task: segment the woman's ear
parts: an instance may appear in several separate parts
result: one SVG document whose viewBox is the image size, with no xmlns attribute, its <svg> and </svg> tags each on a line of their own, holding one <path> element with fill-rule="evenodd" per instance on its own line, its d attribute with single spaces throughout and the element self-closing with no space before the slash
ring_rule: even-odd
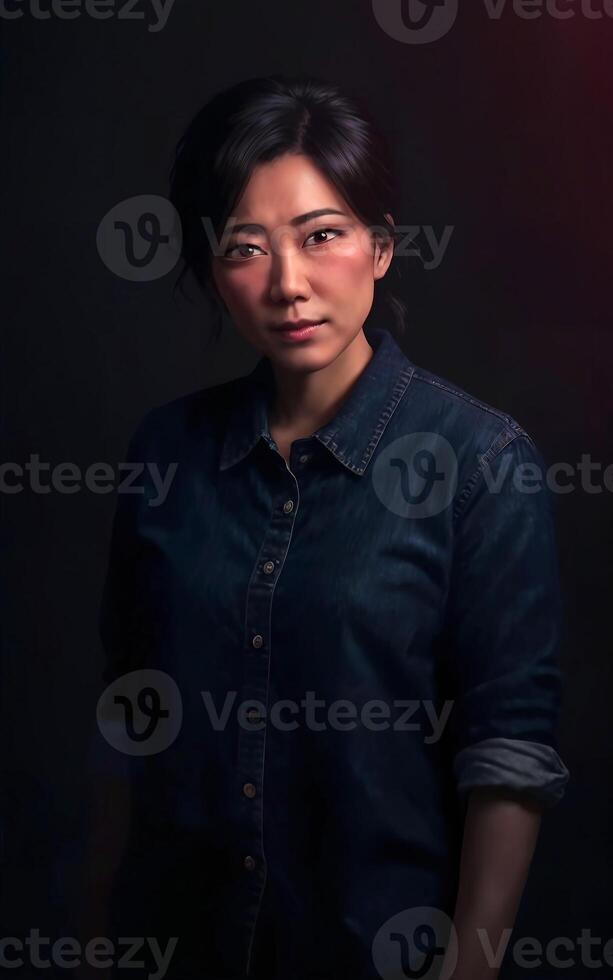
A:
<svg viewBox="0 0 613 980">
<path fill-rule="evenodd" d="M 381 236 L 376 236 L 374 255 L 374 267 L 373 271 L 375 280 L 383 277 L 388 269 L 394 254 L 394 239 L 392 233 L 395 228 L 395 224 L 391 213 L 387 212 L 384 215 L 390 227 L 390 233 L 389 237 Z"/>
</svg>

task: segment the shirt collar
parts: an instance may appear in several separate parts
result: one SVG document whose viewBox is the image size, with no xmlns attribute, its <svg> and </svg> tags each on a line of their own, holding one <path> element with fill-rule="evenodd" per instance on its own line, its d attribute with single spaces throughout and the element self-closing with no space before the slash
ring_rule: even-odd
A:
<svg viewBox="0 0 613 980">
<path fill-rule="evenodd" d="M 312 434 L 339 462 L 358 475 L 362 475 L 396 407 L 403 396 L 412 378 L 415 367 L 404 354 L 391 334 L 385 329 L 370 326 L 363 329 L 374 352 L 365 369 L 359 376 L 337 413 L 329 422 Z M 270 359 L 262 356 L 251 373 L 242 378 L 243 386 L 229 412 L 220 460 L 220 469 L 224 470 L 242 460 L 262 438 L 271 446 L 273 442 L 268 429 L 268 410 L 274 395 L 274 376 Z"/>
</svg>

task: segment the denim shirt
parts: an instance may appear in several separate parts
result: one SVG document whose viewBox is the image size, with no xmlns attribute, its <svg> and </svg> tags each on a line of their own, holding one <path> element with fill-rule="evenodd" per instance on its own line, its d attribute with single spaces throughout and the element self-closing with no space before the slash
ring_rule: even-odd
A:
<svg viewBox="0 0 613 980">
<path fill-rule="evenodd" d="M 569 774 L 557 751 L 562 613 L 553 514 L 543 458 L 528 433 L 511 417 L 410 361 L 386 329 L 365 328 L 374 354 L 331 420 L 312 435 L 293 441 L 288 465 L 267 428 L 275 385 L 270 360 L 262 357 L 250 374 L 153 408 L 131 439 L 127 460 L 146 464 L 138 480 L 118 498 L 101 619 L 109 692 L 128 680 L 144 725 L 154 688 L 158 727 L 150 749 L 115 751 L 115 763 L 128 765 L 134 793 L 131 834 L 116 895 L 120 928 L 149 927 L 179 938 L 174 959 L 177 976 L 215 978 L 248 977 L 266 921 L 274 927 L 276 970 L 268 977 L 301 978 L 407 976 L 398 922 L 425 907 L 452 916 L 467 798 L 472 787 L 487 786 L 549 806 L 561 799 Z M 163 500 L 151 476 L 151 463 L 175 473 Z"/>
</svg>

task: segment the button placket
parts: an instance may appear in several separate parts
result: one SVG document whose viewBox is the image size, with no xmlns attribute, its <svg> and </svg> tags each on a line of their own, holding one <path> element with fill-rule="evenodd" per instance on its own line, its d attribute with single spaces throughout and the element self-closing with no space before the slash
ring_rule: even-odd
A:
<svg viewBox="0 0 613 980">
<path fill-rule="evenodd" d="M 299 498 L 298 486 L 294 473 L 288 467 L 275 473 L 275 485 L 280 477 L 284 487 L 274 486 L 274 492 L 279 502 L 273 507 L 247 591 L 245 622 L 245 651 L 244 684 L 240 700 L 251 702 L 246 708 L 244 724 L 238 727 L 238 784 L 245 804 L 241 809 L 243 868 L 251 873 L 245 877 L 244 884 L 249 898 L 248 907 L 249 948 L 246 967 L 248 972 L 259 910 L 266 878 L 266 857 L 264 853 L 263 792 L 265 777 L 265 756 L 268 706 L 269 700 L 271 617 L 274 589 L 290 546 Z"/>
</svg>

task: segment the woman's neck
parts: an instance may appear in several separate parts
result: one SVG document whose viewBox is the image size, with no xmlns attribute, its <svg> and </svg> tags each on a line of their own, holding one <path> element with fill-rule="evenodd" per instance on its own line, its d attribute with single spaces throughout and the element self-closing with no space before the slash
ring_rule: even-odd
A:
<svg viewBox="0 0 613 980">
<path fill-rule="evenodd" d="M 272 364 L 275 380 L 275 398 L 269 413 L 269 430 L 275 439 L 273 432 L 291 434 L 292 439 L 307 437 L 331 420 L 372 357 L 374 353 L 362 329 L 350 344 L 329 364 L 319 370 L 308 372 L 292 372 Z"/>
</svg>

